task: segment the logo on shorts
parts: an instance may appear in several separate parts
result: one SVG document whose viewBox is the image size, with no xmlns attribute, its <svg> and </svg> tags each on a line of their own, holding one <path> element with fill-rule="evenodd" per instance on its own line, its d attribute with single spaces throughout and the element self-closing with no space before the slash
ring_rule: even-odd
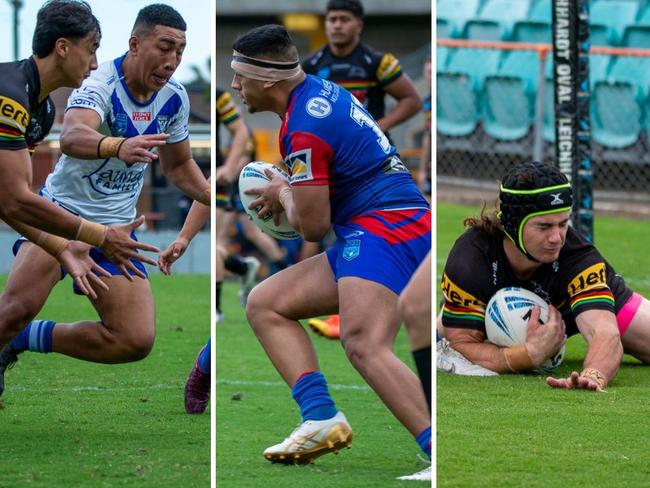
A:
<svg viewBox="0 0 650 488">
<path fill-rule="evenodd" d="M 347 261 L 351 261 L 360 255 L 360 247 L 361 241 L 357 239 L 351 239 L 347 240 L 342 253 L 342 257 Z"/>
<path fill-rule="evenodd" d="M 329 101 L 322 97 L 312 97 L 307 103 L 307 112 L 314 117 L 319 118 L 323 118 L 328 116 L 332 111 L 332 107 Z"/>
<path fill-rule="evenodd" d="M 358 230 L 356 230 L 344 236 L 345 239 L 349 239 L 353 237 L 357 237 L 365 234 L 363 233 L 365 232 Z"/>
</svg>

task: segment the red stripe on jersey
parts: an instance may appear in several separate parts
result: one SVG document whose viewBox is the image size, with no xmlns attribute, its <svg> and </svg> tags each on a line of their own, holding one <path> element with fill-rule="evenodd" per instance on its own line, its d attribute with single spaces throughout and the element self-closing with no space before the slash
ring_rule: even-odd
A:
<svg viewBox="0 0 650 488">
<path fill-rule="evenodd" d="M 354 218 L 352 222 L 361 226 L 371 233 L 379 236 L 387 240 L 389 244 L 396 244 L 406 242 L 424 235 L 431 232 L 431 215 L 429 211 L 424 211 L 421 209 L 413 210 L 397 210 L 391 211 L 381 210 L 372 212 L 368 214 Z"/>
<path fill-rule="evenodd" d="M 290 171 L 292 185 L 328 185 L 330 182 L 330 165 L 334 157 L 334 152 L 330 145 L 326 143 L 323 139 L 311 133 L 305 132 L 292 132 L 289 137 L 290 142 L 288 150 L 290 153 L 285 156 L 285 164 Z"/>
</svg>

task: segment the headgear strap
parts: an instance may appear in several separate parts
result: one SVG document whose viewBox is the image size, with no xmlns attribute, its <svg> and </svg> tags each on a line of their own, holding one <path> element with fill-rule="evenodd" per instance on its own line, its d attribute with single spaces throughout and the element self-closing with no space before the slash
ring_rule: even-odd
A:
<svg viewBox="0 0 650 488">
<path fill-rule="evenodd" d="M 521 252 L 531 260 L 538 262 L 533 256 L 528 253 L 525 247 L 523 237 L 523 230 L 526 222 L 531 218 L 537 216 L 570 211 L 572 207 L 572 192 L 570 183 L 565 183 L 536 189 L 522 190 L 509 189 L 501 185 L 500 190 L 500 211 L 498 215 L 505 233 Z"/>
<path fill-rule="evenodd" d="M 233 51 L 233 57 L 231 63 L 231 68 L 237 73 L 247 78 L 253 79 L 261 81 L 276 82 L 291 79 L 299 75 L 302 71 L 299 60 L 286 62 L 267 60 L 246 56 L 236 51 Z"/>
</svg>

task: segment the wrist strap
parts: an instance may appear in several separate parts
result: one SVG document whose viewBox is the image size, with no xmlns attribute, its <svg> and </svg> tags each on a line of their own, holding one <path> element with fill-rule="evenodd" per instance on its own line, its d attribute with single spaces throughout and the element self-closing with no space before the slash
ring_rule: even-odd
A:
<svg viewBox="0 0 650 488">
<path fill-rule="evenodd" d="M 585 368 L 580 374 L 581 377 L 585 377 L 598 383 L 600 389 L 604 389 L 607 384 L 606 376 L 596 368 Z"/>
<path fill-rule="evenodd" d="M 104 242 L 108 229 L 106 226 L 82 219 L 75 239 L 80 241 L 85 242 L 95 247 L 100 247 Z"/>
<path fill-rule="evenodd" d="M 63 237 L 57 236 L 43 232 L 41 232 L 38 237 L 35 243 L 37 245 L 54 257 L 58 257 L 58 256 L 65 248 L 68 244 L 69 241 Z"/>
<path fill-rule="evenodd" d="M 530 370 L 536 368 L 528 353 L 525 345 L 521 345 L 502 349 L 508 366 L 512 372 L 517 372 Z"/>
<path fill-rule="evenodd" d="M 100 159 L 103 159 L 111 157 L 116 157 L 118 153 L 121 146 L 125 140 L 125 138 L 119 137 L 111 137 L 105 136 L 100 139 L 98 145 L 98 155 Z"/>
</svg>

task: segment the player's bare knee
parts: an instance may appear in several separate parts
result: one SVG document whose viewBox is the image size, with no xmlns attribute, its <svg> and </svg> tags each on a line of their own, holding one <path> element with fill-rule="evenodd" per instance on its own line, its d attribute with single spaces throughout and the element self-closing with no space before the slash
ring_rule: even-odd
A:
<svg viewBox="0 0 650 488">
<path fill-rule="evenodd" d="M 138 361 L 147 357 L 150 353 L 154 344 L 154 335 L 145 335 L 131 338 L 128 343 L 124 344 L 124 353 L 126 361 Z"/>
<path fill-rule="evenodd" d="M 33 318 L 38 312 L 34 304 L 27 300 L 20 300 L 11 296 L 4 296 L 0 303 L 0 338 L 10 337 L 11 338 L 18 334 Z"/>
<path fill-rule="evenodd" d="M 261 283 L 255 286 L 248 296 L 246 304 L 246 313 L 247 319 L 252 328 L 255 329 L 262 322 L 261 318 L 271 310 L 272 301 L 270 301 L 268 295 L 265 290 L 266 287 Z"/>
</svg>

